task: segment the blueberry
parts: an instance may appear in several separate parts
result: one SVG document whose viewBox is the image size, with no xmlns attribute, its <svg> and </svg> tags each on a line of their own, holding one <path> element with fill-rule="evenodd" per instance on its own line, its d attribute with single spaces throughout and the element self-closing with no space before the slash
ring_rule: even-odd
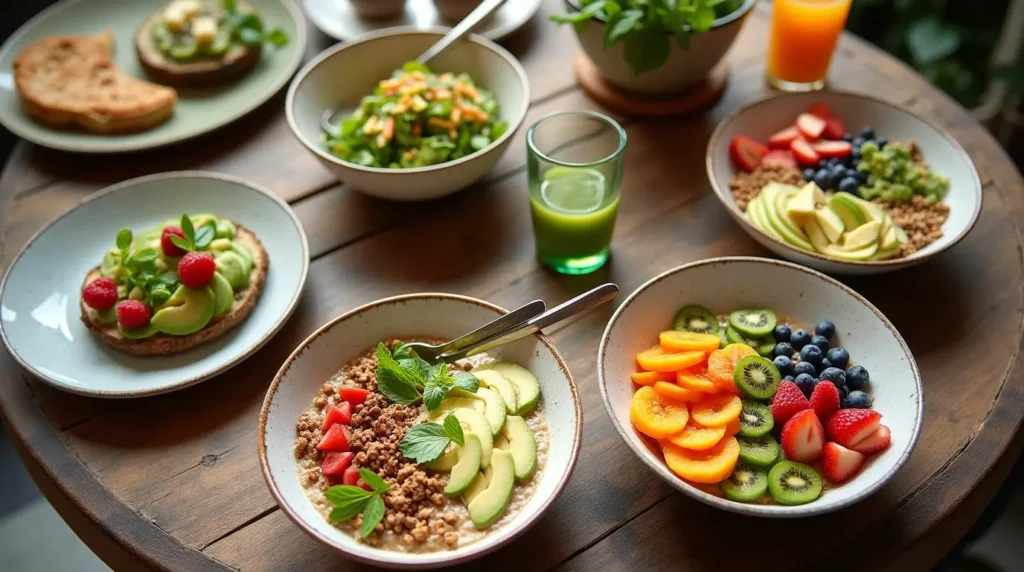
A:
<svg viewBox="0 0 1024 572">
<path fill-rule="evenodd" d="M 873 128 L 867 126 L 862 128 L 860 132 L 861 137 L 867 140 L 875 138 L 875 133 Z"/>
<path fill-rule="evenodd" d="M 846 373 L 841 369 L 834 367 L 830 367 L 823 370 L 819 377 L 824 381 L 831 381 L 837 388 L 845 386 L 847 382 Z"/>
<path fill-rule="evenodd" d="M 826 339 L 830 339 L 834 336 L 836 328 L 835 324 L 828 320 L 820 322 L 816 325 L 814 330 L 816 335 L 825 337 Z"/>
<path fill-rule="evenodd" d="M 794 382 L 797 386 L 804 394 L 805 396 L 810 397 L 811 394 L 815 385 L 813 376 L 807 373 L 803 373 L 796 376 Z"/>
<path fill-rule="evenodd" d="M 791 375 L 787 375 L 783 377 L 784 382 L 785 381 L 794 381 L 794 377 Z"/>
<path fill-rule="evenodd" d="M 811 341 L 811 337 L 810 333 L 803 329 L 798 329 L 793 332 L 790 341 L 795 350 L 800 350 Z"/>
<path fill-rule="evenodd" d="M 848 398 L 850 391 L 847 386 L 842 386 L 837 388 L 840 396 L 841 402 L 845 402 Z"/>
<path fill-rule="evenodd" d="M 834 178 L 832 172 L 826 168 L 823 168 L 818 170 L 814 176 L 813 180 L 817 186 L 823 190 L 826 190 L 830 188 L 834 185 Z"/>
<path fill-rule="evenodd" d="M 879 148 L 883 148 L 888 144 L 888 140 L 884 137 L 880 137 L 876 139 L 876 142 L 879 147 Z"/>
<path fill-rule="evenodd" d="M 838 180 L 842 178 L 845 174 L 847 168 L 845 164 L 837 160 L 830 168 L 832 172 L 835 179 Z"/>
<path fill-rule="evenodd" d="M 808 168 L 803 171 L 803 178 L 805 181 L 809 181 L 813 180 L 815 174 L 815 170 L 813 169 Z"/>
<path fill-rule="evenodd" d="M 842 137 L 843 140 L 849 142 L 853 141 L 854 137 L 854 135 L 850 132 L 845 132 Z"/>
<path fill-rule="evenodd" d="M 789 326 L 784 324 L 778 324 L 773 331 L 773 336 L 776 342 L 789 342 L 791 335 L 791 330 Z"/>
<path fill-rule="evenodd" d="M 793 363 L 791 359 L 788 355 L 778 355 L 774 358 L 773 363 L 778 370 L 783 375 L 788 375 L 792 373 Z"/>
<path fill-rule="evenodd" d="M 833 366 L 832 365 L 831 362 L 826 358 L 824 360 L 823 358 L 820 368 L 821 369 L 823 370 Z"/>
<path fill-rule="evenodd" d="M 786 342 L 778 342 L 773 351 L 773 357 L 777 357 L 782 356 L 789 358 L 793 357 L 794 351 L 790 343 Z"/>
<path fill-rule="evenodd" d="M 819 366 L 824 356 L 824 352 L 817 346 L 813 344 L 808 344 L 803 347 L 800 352 L 800 359 L 810 363 L 816 367 Z"/>
<path fill-rule="evenodd" d="M 827 352 L 829 348 L 829 344 L 828 339 L 824 337 L 819 335 L 812 336 L 811 344 L 817 346 L 821 351 L 823 355 Z"/>
<path fill-rule="evenodd" d="M 848 351 L 840 347 L 834 347 L 828 351 L 826 357 L 832 366 L 845 369 L 848 364 L 850 357 Z"/>
<path fill-rule="evenodd" d="M 845 409 L 849 408 L 848 398 L 844 397 L 840 394 L 840 407 L 841 409 Z"/>
<path fill-rule="evenodd" d="M 848 408 L 864 409 L 871 409 L 873 402 L 871 396 L 864 392 L 859 390 L 855 390 L 850 392 L 847 398 Z"/>
<path fill-rule="evenodd" d="M 864 171 L 859 171 L 858 169 L 857 174 L 857 178 L 860 182 L 863 185 L 867 183 L 868 177 L 868 173 Z"/>
<path fill-rule="evenodd" d="M 860 147 L 865 143 L 865 139 L 861 137 L 857 137 L 851 142 L 854 148 L 854 152 L 856 153 L 858 152 Z"/>
<path fill-rule="evenodd" d="M 854 168 L 847 168 L 844 173 L 844 178 L 851 178 L 859 180 L 859 172 Z"/>
<path fill-rule="evenodd" d="M 806 362 L 802 361 L 796 363 L 793 368 L 793 372 L 795 375 L 804 374 L 808 374 L 812 376 L 816 375 L 817 371 L 813 364 Z"/>
<path fill-rule="evenodd" d="M 840 181 L 838 185 L 838 191 L 853 194 L 857 194 L 860 184 L 859 180 L 854 177 L 849 177 L 844 175 L 844 176 Z"/>
<path fill-rule="evenodd" d="M 853 390 L 862 389 L 869 383 L 870 379 L 869 372 L 862 366 L 856 365 L 846 370 L 846 377 L 848 386 Z"/>
</svg>

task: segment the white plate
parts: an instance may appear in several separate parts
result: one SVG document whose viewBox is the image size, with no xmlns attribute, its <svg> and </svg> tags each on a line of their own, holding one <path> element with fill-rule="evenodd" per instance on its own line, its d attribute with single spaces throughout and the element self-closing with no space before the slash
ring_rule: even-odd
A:
<svg viewBox="0 0 1024 572">
<path fill-rule="evenodd" d="M 42 380 L 61 389 L 80 394 L 108 398 L 135 397 L 163 393 L 194 385 L 239 363 L 262 346 L 282 327 L 297 305 L 308 270 L 308 245 L 302 226 L 288 205 L 269 191 L 234 177 L 204 172 L 176 172 L 141 177 L 98 191 L 52 222 L 31 239 L 11 265 L 0 285 L 0 337 L 15 360 Z M 136 357 L 109 348 L 87 330 L 80 320 L 79 298 L 81 284 L 87 272 L 98 264 L 120 228 L 146 229 L 184 212 L 209 212 L 236 220 L 254 232 L 268 253 L 270 264 L 264 291 L 248 318 L 221 338 L 177 355 Z"/>
<path fill-rule="evenodd" d="M 450 27 L 453 23 L 440 19 L 432 0 L 407 0 L 402 16 L 390 19 L 365 19 L 358 16 L 353 5 L 347 0 L 304 0 L 304 6 L 307 14 L 317 28 L 329 36 L 341 41 L 353 40 L 366 33 L 385 28 L 399 26 L 411 26 L 417 29 L 426 29 L 438 26 Z M 491 40 L 497 41 L 507 36 L 527 23 L 540 6 L 542 0 L 508 0 L 488 19 L 481 23 L 474 32 Z"/>
</svg>

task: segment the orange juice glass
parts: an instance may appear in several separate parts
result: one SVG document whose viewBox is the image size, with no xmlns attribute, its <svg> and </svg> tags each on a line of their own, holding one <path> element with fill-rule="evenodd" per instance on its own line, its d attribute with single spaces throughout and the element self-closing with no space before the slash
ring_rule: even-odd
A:
<svg viewBox="0 0 1024 572">
<path fill-rule="evenodd" d="M 771 34 L 768 52 L 766 76 L 770 85 L 786 91 L 809 91 L 822 89 L 825 85 L 829 64 L 839 37 L 845 25 L 852 0 L 773 0 Z"/>
</svg>

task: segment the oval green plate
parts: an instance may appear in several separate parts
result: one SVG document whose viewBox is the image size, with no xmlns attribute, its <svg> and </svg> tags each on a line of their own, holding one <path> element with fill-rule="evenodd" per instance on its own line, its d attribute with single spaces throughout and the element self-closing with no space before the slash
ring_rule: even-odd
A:
<svg viewBox="0 0 1024 572">
<path fill-rule="evenodd" d="M 29 44 L 47 35 L 96 34 L 110 29 L 116 36 L 114 60 L 121 69 L 137 77 L 146 78 L 137 60 L 133 43 L 134 32 L 145 20 L 164 6 L 165 2 L 138 0 L 64 0 L 41 12 L 15 32 L 0 48 L 0 123 L 20 137 L 48 148 L 85 153 L 115 153 L 149 149 L 172 144 L 210 132 L 241 117 L 269 99 L 285 85 L 301 63 L 306 41 L 305 19 L 291 0 L 249 0 L 263 18 L 266 29 L 283 28 L 291 40 L 283 48 L 265 47 L 261 60 L 254 69 L 237 81 L 213 88 L 195 89 L 178 89 L 179 98 L 173 116 L 166 122 L 147 131 L 128 134 L 95 134 L 82 131 L 58 130 L 37 123 L 23 112 L 14 86 L 12 64 L 19 52 Z"/>
</svg>

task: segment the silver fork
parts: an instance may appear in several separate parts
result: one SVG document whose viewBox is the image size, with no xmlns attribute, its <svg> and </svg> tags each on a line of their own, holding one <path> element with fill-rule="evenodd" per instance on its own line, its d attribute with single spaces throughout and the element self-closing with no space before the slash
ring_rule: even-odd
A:
<svg viewBox="0 0 1024 572">
<path fill-rule="evenodd" d="M 421 358 L 434 364 L 443 353 L 457 351 L 524 323 L 532 318 L 542 314 L 546 309 L 546 304 L 541 300 L 534 300 L 476 329 L 469 333 L 447 343 L 434 345 L 421 342 L 406 342 L 405 347 L 412 350 Z"/>
</svg>

